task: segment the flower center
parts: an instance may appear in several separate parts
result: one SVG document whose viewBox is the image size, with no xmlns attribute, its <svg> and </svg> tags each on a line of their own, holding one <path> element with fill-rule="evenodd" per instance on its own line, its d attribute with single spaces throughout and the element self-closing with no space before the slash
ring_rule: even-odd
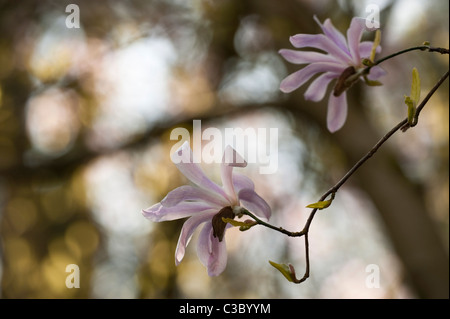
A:
<svg viewBox="0 0 450 319">
<path fill-rule="evenodd" d="M 234 219 L 235 215 L 231 206 L 227 206 L 227 207 L 222 208 L 217 214 L 213 216 L 212 220 L 213 234 L 214 237 L 219 239 L 220 243 L 223 239 L 226 226 L 227 223 L 222 220 L 222 218 L 227 218 Z"/>
</svg>

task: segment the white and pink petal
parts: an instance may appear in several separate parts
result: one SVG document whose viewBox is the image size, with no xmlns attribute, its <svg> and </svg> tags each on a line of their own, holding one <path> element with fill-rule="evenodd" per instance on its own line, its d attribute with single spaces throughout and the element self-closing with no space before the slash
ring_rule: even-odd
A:
<svg viewBox="0 0 450 319">
<path fill-rule="evenodd" d="M 290 41 L 293 46 L 297 48 L 301 48 L 310 47 L 325 51 L 330 55 L 337 59 L 341 63 L 347 65 L 352 62 L 352 60 L 348 53 L 344 51 L 332 40 L 323 34 L 298 34 L 290 37 Z"/>
<path fill-rule="evenodd" d="M 371 68 L 369 73 L 367 76 L 368 79 L 371 80 L 377 80 L 381 77 L 387 74 L 387 72 L 382 68 L 378 66 L 375 66 Z"/>
<path fill-rule="evenodd" d="M 186 221 L 183 225 L 178 241 L 175 253 L 175 263 L 177 266 L 181 262 L 184 257 L 187 245 L 188 245 L 191 238 L 194 232 L 200 224 L 204 223 L 211 220 L 212 218 L 217 212 L 216 210 L 208 210 L 201 214 L 193 216 Z"/>
<path fill-rule="evenodd" d="M 344 125 L 347 115 L 347 104 L 346 93 L 344 92 L 339 96 L 337 97 L 332 94 L 330 94 L 328 105 L 327 116 L 327 124 L 328 130 L 332 133 L 340 129 Z"/>
<path fill-rule="evenodd" d="M 359 65 L 361 61 L 360 50 L 360 42 L 364 29 L 365 29 L 364 20 L 359 18 L 353 18 L 350 25 L 349 29 L 347 31 L 347 41 L 349 50 L 352 57 L 353 62 L 355 66 Z"/>
<path fill-rule="evenodd" d="M 183 185 L 169 192 L 166 196 L 160 203 L 165 207 L 170 207 L 175 206 L 182 202 L 186 201 L 190 201 L 205 202 L 218 207 L 219 208 L 226 206 L 228 203 L 223 197 L 215 193 L 205 190 L 201 188 L 189 185 Z"/>
<path fill-rule="evenodd" d="M 331 55 L 312 51 L 302 51 L 287 49 L 280 49 L 279 53 L 284 59 L 291 63 L 296 64 L 302 64 L 320 62 L 328 62 L 341 63 Z"/>
<path fill-rule="evenodd" d="M 259 217 L 269 220 L 271 215 L 271 209 L 267 202 L 257 194 L 254 190 L 248 189 L 242 189 L 238 194 L 239 200 L 242 206 Z"/>
<path fill-rule="evenodd" d="M 194 162 L 193 155 L 188 142 L 186 141 L 172 156 L 172 160 L 182 174 L 192 182 L 198 186 L 206 190 L 213 192 L 222 196 L 226 199 L 226 194 L 222 188 L 208 178 L 198 164 Z"/>
<path fill-rule="evenodd" d="M 155 222 L 169 221 L 184 218 L 213 209 L 217 207 L 210 204 L 202 202 L 186 202 L 170 207 L 165 207 L 160 202 L 146 209 L 142 210 L 142 214 L 148 219 Z"/>
<path fill-rule="evenodd" d="M 316 16 L 314 16 L 314 19 L 318 24 L 321 28 L 324 34 L 331 40 L 341 49 L 345 52 L 350 56 L 350 53 L 347 46 L 347 42 L 345 37 L 340 31 L 335 28 L 330 19 L 326 19 L 322 25 Z"/>
<path fill-rule="evenodd" d="M 248 177 L 244 175 L 234 172 L 233 173 L 233 181 L 235 192 L 238 193 L 243 189 L 249 189 L 254 190 L 255 188 L 255 186 L 252 180 Z"/>
<path fill-rule="evenodd" d="M 308 88 L 304 94 L 305 99 L 317 102 L 323 99 L 323 98 L 326 93 L 329 84 L 334 78 L 338 78 L 340 74 L 331 72 L 326 72 L 318 77 L 312 82 L 311 83 Z"/>
<path fill-rule="evenodd" d="M 360 57 L 363 58 L 368 58 L 370 57 L 373 45 L 373 42 L 371 41 L 362 41 L 364 42 L 360 42 L 359 47 Z M 380 53 L 381 51 L 381 46 L 377 46 L 376 51 L 376 53 Z"/>
<path fill-rule="evenodd" d="M 206 223 L 200 233 L 197 246 L 197 253 L 199 258 L 203 265 L 207 267 L 208 275 L 211 276 L 218 276 L 225 270 L 227 262 L 227 255 L 225 239 L 220 242 L 216 237 L 213 236 L 213 229 L 211 223 Z"/>
<path fill-rule="evenodd" d="M 300 70 L 293 73 L 288 76 L 281 82 L 280 86 L 280 90 L 286 93 L 292 92 L 293 91 L 301 86 L 317 73 L 329 72 L 336 73 L 342 73 L 346 66 L 335 63 L 313 63 L 308 65 Z"/>
<path fill-rule="evenodd" d="M 221 174 L 222 184 L 230 204 L 234 205 L 237 201 L 236 193 L 235 192 L 233 182 L 233 167 L 243 167 L 247 166 L 247 162 L 229 145 L 227 145 L 224 151 L 221 167 Z"/>
</svg>

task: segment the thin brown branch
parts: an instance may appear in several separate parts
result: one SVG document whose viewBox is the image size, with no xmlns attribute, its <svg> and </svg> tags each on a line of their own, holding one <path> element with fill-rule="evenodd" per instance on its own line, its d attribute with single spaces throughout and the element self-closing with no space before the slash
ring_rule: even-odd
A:
<svg viewBox="0 0 450 319">
<path fill-rule="evenodd" d="M 310 265 L 309 246 L 309 234 L 307 233 L 306 232 L 304 236 L 305 246 L 305 262 L 306 266 L 304 275 L 303 276 L 300 280 L 296 281 L 294 282 L 298 284 L 299 284 L 303 282 L 309 278 L 310 272 Z"/>
<path fill-rule="evenodd" d="M 398 131 L 408 125 L 408 120 L 406 117 L 396 125 L 379 140 L 355 165 L 332 187 L 320 197 L 319 201 L 324 201 L 329 195 L 333 199 L 335 194 L 357 170 L 367 162 L 380 148 L 388 140 Z M 318 209 L 314 208 L 311 212 L 302 230 L 298 232 L 292 232 L 280 227 L 274 226 L 261 220 L 251 213 L 244 210 L 244 214 L 251 217 L 259 224 L 292 237 L 299 237 L 304 236 L 305 240 L 305 259 L 306 267 L 304 275 L 301 279 L 293 281 L 296 283 L 300 283 L 306 280 L 309 276 L 310 271 L 309 248 L 309 240 L 308 236 L 310 227 Z M 417 125 L 418 119 L 420 112 L 428 102 L 431 97 L 442 84 L 449 75 L 449 71 L 447 71 L 432 88 L 424 99 L 417 108 L 415 117 L 413 122 L 410 126 L 412 127 Z"/>
<path fill-rule="evenodd" d="M 422 46 L 418 46 L 405 49 L 394 53 L 384 57 L 374 62 L 375 63 L 367 68 L 370 68 L 377 65 L 378 65 L 383 62 L 399 55 L 409 52 L 417 50 L 432 52 L 437 52 L 443 54 L 449 54 L 449 49 L 437 47 L 431 47 L 428 45 L 420 45 Z"/>
</svg>

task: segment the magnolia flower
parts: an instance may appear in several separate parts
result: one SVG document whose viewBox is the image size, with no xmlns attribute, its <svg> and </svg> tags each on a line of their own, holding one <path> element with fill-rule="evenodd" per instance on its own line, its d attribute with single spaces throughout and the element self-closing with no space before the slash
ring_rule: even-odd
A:
<svg viewBox="0 0 450 319">
<path fill-rule="evenodd" d="M 170 191 L 162 201 L 142 211 L 143 215 L 150 220 L 157 222 L 174 220 L 189 217 L 183 225 L 175 253 L 175 262 L 177 266 L 184 257 L 186 248 L 196 228 L 204 224 L 199 236 L 197 247 L 197 253 L 200 260 L 207 269 L 209 276 L 216 276 L 222 273 L 226 266 L 227 259 L 226 245 L 224 239 L 225 231 L 231 225 L 222 221 L 222 217 L 231 219 L 242 214 L 242 207 L 261 218 L 268 220 L 271 214 L 271 210 L 268 204 L 255 192 L 253 183 L 248 177 L 233 172 L 233 167 L 244 167 L 248 164 L 230 146 L 226 147 L 222 160 L 221 169 L 222 187 L 216 184 L 208 178 L 198 164 L 193 162 L 193 155 L 188 143 L 186 141 L 172 156 L 172 160 L 183 175 L 197 186 L 185 185 Z"/>
<path fill-rule="evenodd" d="M 384 75 L 385 71 L 376 65 L 368 69 L 362 62 L 363 58 L 371 56 L 373 41 L 366 41 L 360 42 L 365 26 L 365 20 L 361 18 L 353 18 L 347 33 L 347 40 L 333 25 L 330 19 L 326 19 L 323 25 L 315 16 L 314 18 L 324 33 L 315 35 L 307 34 L 298 34 L 290 37 L 291 44 L 297 48 L 304 48 L 309 47 L 325 51 L 325 53 L 313 51 L 298 51 L 286 49 L 282 49 L 278 52 L 289 62 L 296 64 L 309 64 L 303 68 L 289 75 L 280 83 L 280 90 L 286 93 L 291 92 L 304 84 L 316 74 L 323 73 L 313 80 L 304 94 L 305 100 L 319 101 L 323 99 L 329 84 L 333 79 L 338 79 L 333 92 L 329 97 L 328 103 L 327 126 L 330 132 L 334 132 L 340 129 L 345 122 L 347 115 L 347 107 L 346 90 L 357 80 L 362 77 L 369 83 Z M 362 70 L 370 70 L 370 74 L 365 74 Z M 378 45 L 375 52 L 382 50 Z"/>
</svg>

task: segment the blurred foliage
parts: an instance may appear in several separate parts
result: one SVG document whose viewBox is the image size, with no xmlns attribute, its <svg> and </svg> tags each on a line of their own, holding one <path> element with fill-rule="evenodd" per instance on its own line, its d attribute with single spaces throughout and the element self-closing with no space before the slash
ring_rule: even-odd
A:
<svg viewBox="0 0 450 319">
<path fill-rule="evenodd" d="M 320 120 L 304 109 L 326 110 L 326 103 L 309 103 L 302 99 L 303 88 L 287 97 L 278 91 L 279 80 L 298 67 L 284 63 L 277 53 L 277 49 L 291 47 L 288 40 L 292 34 L 319 32 L 312 18 L 315 13 L 322 21 L 329 16 L 337 28 L 345 31 L 352 16 L 366 14 L 360 1 L 159 0 L 101 1 L 0 1 L 0 174 L 1 298 L 322 298 L 397 298 L 425 296 L 409 278 L 385 228 L 367 189 L 356 182 L 351 184 L 347 200 L 336 198 L 337 209 L 313 225 L 319 232 L 312 234 L 313 276 L 301 286 L 290 285 L 270 267 L 267 260 L 285 260 L 303 265 L 303 244 L 256 227 L 245 234 L 232 231 L 226 236 L 230 254 L 227 271 L 218 278 L 209 278 L 196 257 L 195 244 L 191 244 L 182 263 L 175 268 L 174 252 L 183 221 L 154 224 L 142 217 L 140 211 L 162 199 L 168 191 L 186 182 L 169 160 L 171 130 L 176 127 L 192 128 L 192 119 L 202 119 L 202 125 L 222 128 L 231 126 L 278 127 L 280 131 L 280 166 L 276 176 L 258 176 L 254 167 L 244 172 L 254 178 L 259 192 L 271 205 L 274 212 L 273 222 L 294 229 L 307 214 L 306 205 L 312 202 L 353 164 L 345 146 L 324 130 L 325 117 Z M 393 160 L 417 195 L 424 198 L 428 212 L 438 227 L 436 231 L 448 249 L 448 80 L 424 111 L 418 127 L 404 140 L 402 136 L 392 142 Z M 354 89 L 355 108 L 359 108 L 379 136 L 405 115 L 401 99 L 407 94 L 411 69 L 415 65 L 421 73 L 422 97 L 448 66 L 448 57 L 418 53 L 384 64 L 389 74 L 383 86 L 363 95 L 361 85 Z M 428 3 L 415 1 L 410 14 L 416 18 L 413 25 L 399 24 L 406 1 L 382 1 L 383 52 L 393 52 L 428 40 L 434 45 L 448 48 L 448 1 L 435 0 Z M 377 291 L 364 290 L 364 267 L 375 259 L 385 269 L 386 287 Z M 74 2 L 80 7 L 80 29 L 67 28 L 65 7 Z M 65 287 L 68 263 L 80 266 L 81 282 L 79 289 Z M 373 143 L 362 139 L 356 149 L 369 149 Z M 218 177 L 217 167 L 204 167 L 212 177 Z M 349 120 L 348 133 L 354 128 Z"/>
</svg>

